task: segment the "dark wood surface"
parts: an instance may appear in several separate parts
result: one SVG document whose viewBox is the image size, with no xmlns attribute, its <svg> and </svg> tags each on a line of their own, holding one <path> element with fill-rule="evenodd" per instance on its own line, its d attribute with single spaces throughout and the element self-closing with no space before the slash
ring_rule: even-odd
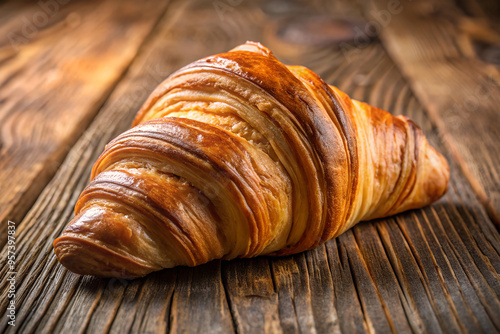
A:
<svg viewBox="0 0 500 334">
<path fill-rule="evenodd" d="M 73 1 L 47 9 L 38 2 L 9 2 L 0 4 L 0 229 L 2 246 L 6 243 L 8 219 L 15 223 L 16 269 L 16 327 L 8 326 L 8 244 L 0 255 L 0 332 L 93 333 L 221 332 L 262 333 L 449 332 L 492 333 L 500 331 L 500 235 L 498 231 L 500 200 L 500 105 L 499 101 L 500 7 L 496 2 L 450 1 L 261 1 L 225 0 L 203 1 L 108 1 L 103 2 Z M 352 97 L 416 120 L 433 145 L 450 161 L 451 177 L 448 194 L 431 206 L 372 222 L 365 222 L 312 251 L 287 257 L 215 261 L 199 267 L 164 270 L 133 281 L 74 275 L 57 263 L 51 244 L 72 217 L 75 201 L 88 181 L 92 165 L 108 141 L 129 127 L 137 110 L 155 86 L 176 69 L 196 59 L 227 50 L 247 40 L 262 41 L 283 62 L 307 66 Z M 357 24 L 353 41 L 339 42 L 335 19 L 347 19 Z"/>
</svg>

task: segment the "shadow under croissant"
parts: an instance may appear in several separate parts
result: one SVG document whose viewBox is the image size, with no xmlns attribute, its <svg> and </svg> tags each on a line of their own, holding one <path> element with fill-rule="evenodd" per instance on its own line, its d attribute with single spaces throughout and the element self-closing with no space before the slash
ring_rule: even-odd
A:
<svg viewBox="0 0 500 334">
<path fill-rule="evenodd" d="M 291 307 L 303 316 L 310 314 L 313 318 L 313 326 L 321 326 L 325 320 L 316 313 L 331 312 L 342 322 L 342 316 L 352 320 L 352 311 L 364 313 L 361 300 L 367 301 L 371 298 L 381 298 L 385 302 L 395 300 L 398 305 L 391 305 L 391 311 L 403 306 L 404 311 L 415 312 L 407 317 L 417 317 L 428 311 L 425 307 L 433 297 L 424 292 L 432 284 L 437 290 L 458 283 L 445 274 L 444 281 L 427 282 L 444 269 L 442 261 L 448 261 L 449 254 L 444 246 L 449 240 L 440 236 L 457 234 L 458 242 L 466 236 L 456 232 L 463 228 L 470 229 L 480 229 L 481 214 L 466 204 L 451 202 L 447 195 L 435 204 L 389 217 L 360 223 L 343 234 L 310 251 L 282 257 L 265 256 L 227 261 L 215 260 L 196 267 L 179 267 L 161 270 L 133 280 L 87 276 L 81 281 L 76 291 L 99 299 L 99 308 L 113 305 L 118 311 L 115 321 L 128 316 L 125 310 L 136 309 L 149 313 L 147 319 L 163 320 L 169 326 L 175 317 L 184 317 L 191 321 L 176 322 L 193 326 L 201 326 L 208 323 L 223 323 L 221 316 L 231 327 L 231 314 L 246 317 L 249 306 L 257 313 L 256 318 L 263 317 L 270 309 L 280 313 L 283 307 Z M 441 262 L 425 261 L 420 259 L 433 259 L 439 251 L 445 254 Z M 401 293 L 415 306 L 400 305 Z M 65 280 L 72 279 L 79 276 L 68 271 Z M 349 303 L 350 309 L 339 308 L 338 303 Z M 245 322 L 259 327 L 259 322 L 254 320 Z M 191 324 L 192 319 L 196 319 L 196 324 Z M 411 233 L 407 239 L 405 233 Z M 426 276 L 422 282 L 422 274 Z"/>
<path fill-rule="evenodd" d="M 227 260 L 216 260 L 194 267 L 181 266 L 157 271 L 137 279 L 105 278 L 84 276 L 93 282 L 89 284 L 80 284 L 79 288 L 91 295 L 102 294 L 103 302 L 124 295 L 133 294 L 133 299 L 139 288 L 147 295 L 136 303 L 151 302 L 151 298 L 156 299 L 158 303 L 168 303 L 173 293 L 189 295 L 189 303 L 204 305 L 207 299 L 226 294 L 230 295 L 243 293 L 248 295 L 239 296 L 245 298 L 255 295 L 264 298 L 271 298 L 283 285 L 277 283 L 279 274 L 287 271 L 292 275 L 307 276 L 309 281 L 325 275 L 325 270 L 330 272 L 333 289 L 338 289 L 337 282 L 340 278 L 335 276 L 332 266 L 341 267 L 350 271 L 353 278 L 347 281 L 353 288 L 359 278 L 352 267 L 354 262 L 362 261 L 364 270 L 372 271 L 365 266 L 382 265 L 381 270 L 392 273 L 371 278 L 378 289 L 392 289 L 398 275 L 395 271 L 395 252 L 404 251 L 396 244 L 392 244 L 395 234 L 401 244 L 405 244 L 407 248 L 406 252 L 429 253 L 428 249 L 421 249 L 422 245 L 427 245 L 427 239 L 435 239 L 437 234 L 444 233 L 445 226 L 422 226 L 430 224 L 426 216 L 435 215 L 440 219 L 449 219 L 448 212 L 469 215 L 472 219 L 467 223 L 470 228 L 479 228 L 474 219 L 480 219 L 471 207 L 464 204 L 452 204 L 441 200 L 435 204 L 421 209 L 411 210 L 391 217 L 358 223 L 352 229 L 316 248 L 302 253 L 278 257 L 274 256 Z M 461 229 L 464 222 L 452 219 L 444 225 L 457 230 Z M 313 283 L 320 289 L 330 289 L 330 286 L 322 286 L 321 281 Z M 407 227 L 412 229 L 408 232 L 413 233 L 411 240 L 405 237 Z M 405 271 L 409 269 L 404 264 L 396 270 Z M 424 270 L 437 270 L 434 266 Z M 68 271 L 67 275 L 78 275 Z M 95 286 L 101 286 L 101 290 L 96 290 Z M 348 263 L 343 263 L 343 259 L 347 259 Z M 380 256 L 374 258 L 378 251 Z M 321 264 L 321 267 L 310 263 Z"/>
</svg>

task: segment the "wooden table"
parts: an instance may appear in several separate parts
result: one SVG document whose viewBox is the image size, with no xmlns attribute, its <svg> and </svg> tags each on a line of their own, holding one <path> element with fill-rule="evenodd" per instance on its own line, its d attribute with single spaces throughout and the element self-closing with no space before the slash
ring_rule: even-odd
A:
<svg viewBox="0 0 500 334">
<path fill-rule="evenodd" d="M 195 1 L 43 1 L 37 2 L 8 2 L 0 5 L 0 173 L 1 263 L 1 310 L 0 331 L 73 333 L 226 332 L 256 333 L 267 332 L 346 333 L 363 332 L 452 332 L 491 333 L 500 331 L 500 236 L 496 223 L 500 223 L 500 27 L 499 2 L 401 0 L 315 1 L 253 1 L 231 0 Z M 196 59 L 229 49 L 247 40 L 262 41 L 281 61 L 307 66 L 354 97 L 397 114 L 406 114 L 419 124 L 433 145 L 448 158 L 452 169 L 448 193 L 432 206 L 373 222 L 363 223 L 312 251 L 290 257 L 215 261 L 199 267 L 164 270 L 133 281 L 74 275 L 57 263 L 51 244 L 72 217 L 75 201 L 88 181 L 91 166 L 107 142 L 130 126 L 133 116 L 153 88 L 171 72 Z M 8 325 L 10 281 L 7 236 L 8 226 L 15 226 L 15 327 Z M 356 24 L 353 41 L 339 41 L 339 18 Z"/>
</svg>

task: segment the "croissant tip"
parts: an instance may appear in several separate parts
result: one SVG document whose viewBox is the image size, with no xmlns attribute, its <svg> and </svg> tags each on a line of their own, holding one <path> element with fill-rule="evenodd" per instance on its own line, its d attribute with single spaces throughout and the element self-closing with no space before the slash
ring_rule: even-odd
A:
<svg viewBox="0 0 500 334">
<path fill-rule="evenodd" d="M 160 270 L 157 268 L 152 268 L 132 260 L 117 253 L 109 249 L 83 239 L 65 236 L 63 235 L 55 240 L 53 244 L 55 254 L 58 260 L 64 267 L 73 272 L 80 275 L 91 275 L 101 277 L 109 277 L 130 279 L 142 277 L 153 271 Z"/>
</svg>

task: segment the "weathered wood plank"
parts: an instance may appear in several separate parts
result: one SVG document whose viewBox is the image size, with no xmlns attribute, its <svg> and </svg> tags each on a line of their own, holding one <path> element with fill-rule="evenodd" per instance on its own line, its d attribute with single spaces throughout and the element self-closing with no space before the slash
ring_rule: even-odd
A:
<svg viewBox="0 0 500 334">
<path fill-rule="evenodd" d="M 391 328 L 397 332 L 409 332 L 418 328 L 412 328 L 407 318 L 406 314 L 410 312 L 408 305 L 406 304 L 402 289 L 398 283 L 394 270 L 391 265 L 376 229 L 375 224 L 369 224 L 361 224 L 358 229 L 354 229 L 354 238 L 364 258 L 367 259 L 365 264 L 370 275 L 379 279 L 376 281 L 377 289 L 381 298 L 384 302 L 385 307 L 390 309 L 387 313 L 391 323 Z"/>
<path fill-rule="evenodd" d="M 337 314 L 334 303 L 334 287 L 329 267 L 327 253 L 323 245 L 315 250 L 299 255 L 282 258 L 271 258 L 271 263 L 276 292 L 278 293 L 279 303 L 278 301 L 280 321 L 284 332 L 289 333 L 320 332 L 339 333 L 340 329 Z"/>
<path fill-rule="evenodd" d="M 500 137 L 500 121 L 498 110 L 500 103 L 500 74 L 494 66 L 483 63 L 474 57 L 468 43 L 459 42 L 468 39 L 459 28 L 460 12 L 450 1 L 401 2 L 397 9 L 393 9 L 386 0 L 374 0 L 372 10 L 388 13 L 385 26 L 381 31 L 380 37 L 384 45 L 407 79 L 412 89 L 428 111 L 429 115 L 439 128 L 446 148 L 451 152 L 494 221 L 500 224 L 500 172 L 498 168 L 500 161 L 500 147 L 497 142 Z"/>
<path fill-rule="evenodd" d="M 307 333 L 315 331 L 315 323 L 312 309 L 311 294 L 309 283 L 309 276 L 305 274 L 307 270 L 305 255 L 303 256 L 293 256 L 273 259 L 270 263 L 272 268 L 273 278 L 278 296 L 279 317 L 282 328 L 285 333 Z"/>
<path fill-rule="evenodd" d="M 108 331 L 195 331 L 202 328 L 218 329 L 215 319 L 222 319 L 221 331 L 245 331 L 260 330 L 291 332 L 345 332 L 388 331 L 445 332 L 455 329 L 462 331 L 467 329 L 494 332 L 500 329 L 495 316 L 500 311 L 498 286 L 500 237 L 454 161 L 450 156 L 452 175 L 449 193 L 436 205 L 391 218 L 362 224 L 336 239 L 312 251 L 284 258 L 263 258 L 211 263 L 201 267 L 165 270 L 134 281 L 104 280 L 74 275 L 58 265 L 50 244 L 71 217 L 76 198 L 88 181 L 90 167 L 106 143 L 129 125 L 136 110 L 154 86 L 171 71 L 194 59 L 231 48 L 245 37 L 259 39 L 260 32 L 254 25 L 265 29 L 270 20 L 262 16 L 254 4 L 224 2 L 229 23 L 220 18 L 211 2 L 174 2 L 151 39 L 145 46 L 92 124 L 71 150 L 61 167 L 17 230 L 18 260 L 18 296 L 17 301 L 20 330 L 31 332 L 36 329 L 50 332 L 63 330 L 95 332 Z M 440 151 L 446 152 L 438 132 L 398 71 L 379 44 L 368 45 L 349 57 L 336 47 L 325 46 L 312 49 L 304 53 L 288 53 L 289 48 L 276 48 L 269 44 L 277 56 L 290 62 L 306 65 L 353 96 L 392 111 L 409 115 L 419 123 L 428 137 Z M 5 264 L 0 271 L 0 307 L 6 307 Z M 202 38 L 205 25 L 221 33 L 215 37 Z M 6 264 L 5 248 L 0 255 L 0 263 Z M 1 322 L 0 331 L 7 329 L 6 322 Z"/>
<path fill-rule="evenodd" d="M 48 8 L 45 1 L 33 3 L 4 4 L 0 12 L 5 24 L 0 29 L 0 88 L 0 182 L 3 190 L 0 194 L 0 246 L 5 243 L 6 219 L 19 221 L 54 174 L 69 148 L 84 130 L 102 103 L 135 56 L 140 46 L 165 8 L 166 2 L 152 0 L 144 2 L 138 13 L 134 1 L 119 1 L 109 0 L 102 2 L 73 2 L 61 5 L 54 1 Z"/>
<path fill-rule="evenodd" d="M 340 333 L 340 329 L 338 321 L 338 317 L 334 302 L 334 288 L 328 261 L 327 253 L 325 247 L 319 247 L 306 253 L 306 258 L 307 272 L 304 272 L 303 275 L 308 275 L 311 294 L 311 306 L 315 324 L 315 328 L 318 333 Z"/>
<path fill-rule="evenodd" d="M 226 293 L 233 317 L 236 329 L 238 333 L 282 333 L 283 331 L 279 320 L 278 301 L 278 296 L 275 290 L 273 282 L 268 259 L 264 257 L 260 257 L 252 259 L 236 260 L 225 262 L 223 267 L 224 285 L 226 288 Z"/>
<path fill-rule="evenodd" d="M 201 332 L 214 333 L 226 333 L 234 331 L 233 321 L 227 303 L 221 273 L 221 261 L 214 261 L 210 263 L 196 268 L 180 268 L 170 313 L 171 319 L 171 323 L 170 332 L 177 333 L 197 333 Z M 196 321 L 193 321 L 193 314 L 196 314 Z"/>
</svg>

